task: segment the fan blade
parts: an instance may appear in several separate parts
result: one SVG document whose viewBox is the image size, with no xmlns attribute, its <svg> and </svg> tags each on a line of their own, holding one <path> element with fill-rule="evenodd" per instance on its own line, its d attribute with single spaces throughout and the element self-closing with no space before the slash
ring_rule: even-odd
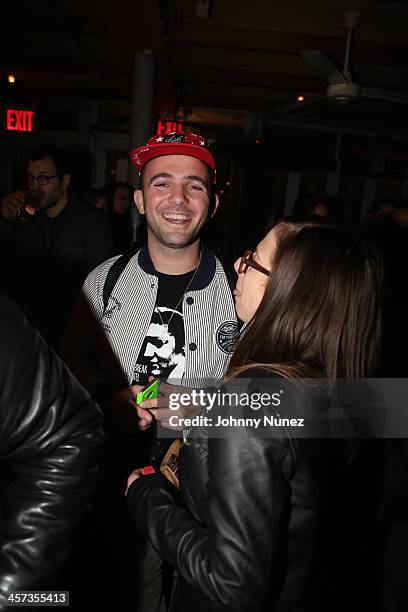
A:
<svg viewBox="0 0 408 612">
<path fill-rule="evenodd" d="M 326 93 L 322 94 L 318 94 L 313 96 L 305 97 L 304 101 L 300 102 L 296 101 L 280 107 L 275 108 L 273 112 L 283 113 L 301 109 L 305 107 L 319 102 L 327 99 Z"/>
<path fill-rule="evenodd" d="M 319 50 L 306 50 L 299 52 L 303 59 L 313 66 L 329 83 L 346 83 L 349 81 L 344 74 L 340 71 L 337 68 L 326 54 Z"/>
<path fill-rule="evenodd" d="M 408 104 L 408 95 L 403 94 L 390 90 L 373 88 L 369 87 L 361 87 L 361 91 L 360 95 L 363 97 L 377 99 L 392 102 L 404 104 Z"/>
</svg>

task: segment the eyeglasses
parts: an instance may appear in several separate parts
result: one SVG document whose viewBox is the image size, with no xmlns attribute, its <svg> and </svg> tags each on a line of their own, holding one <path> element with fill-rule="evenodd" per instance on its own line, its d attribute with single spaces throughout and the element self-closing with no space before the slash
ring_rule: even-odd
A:
<svg viewBox="0 0 408 612">
<path fill-rule="evenodd" d="M 59 175 L 58 174 L 50 176 L 46 175 L 32 176 L 34 175 L 27 175 L 27 180 L 28 184 L 33 184 L 36 180 L 39 185 L 40 185 L 44 186 L 48 184 L 50 180 L 58 177 Z"/>
<path fill-rule="evenodd" d="M 256 262 L 253 258 L 253 253 L 250 249 L 244 252 L 241 258 L 238 270 L 238 274 L 245 274 L 249 266 L 264 274 L 269 277 L 271 273 L 265 268 Z"/>
</svg>

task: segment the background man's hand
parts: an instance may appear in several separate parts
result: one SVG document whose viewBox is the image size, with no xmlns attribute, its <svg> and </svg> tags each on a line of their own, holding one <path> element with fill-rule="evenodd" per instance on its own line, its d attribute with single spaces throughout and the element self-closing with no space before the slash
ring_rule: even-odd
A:
<svg viewBox="0 0 408 612">
<path fill-rule="evenodd" d="M 17 217 L 17 212 L 20 207 L 24 206 L 25 200 L 24 193 L 20 191 L 16 191 L 4 197 L 0 204 L 0 209 L 2 216 L 6 219 L 11 221 L 15 221 Z"/>
</svg>

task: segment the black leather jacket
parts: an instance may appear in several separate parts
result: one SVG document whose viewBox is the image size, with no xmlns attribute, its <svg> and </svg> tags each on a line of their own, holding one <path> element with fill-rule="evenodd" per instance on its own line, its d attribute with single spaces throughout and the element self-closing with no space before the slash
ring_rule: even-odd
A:
<svg viewBox="0 0 408 612">
<path fill-rule="evenodd" d="M 92 491 L 96 476 L 95 458 L 102 439 L 100 412 L 87 393 L 76 381 L 62 362 L 50 349 L 35 329 L 31 327 L 12 301 L 0 296 L 0 369 L 1 375 L 0 398 L 0 474 L 1 481 L 0 518 L 0 610 L 6 603 L 8 594 L 16 590 L 43 589 L 49 585 L 48 581 L 61 566 L 69 550 L 74 528 Z"/>
<path fill-rule="evenodd" d="M 195 429 L 194 434 L 182 448 L 179 459 L 181 504 L 174 494 L 175 489 L 159 474 L 144 476 L 134 482 L 128 492 L 128 505 L 139 527 L 147 536 L 162 558 L 179 571 L 174 610 L 188 612 L 232 610 L 247 612 L 252 611 L 297 612 L 310 610 L 314 587 L 313 568 L 315 562 L 324 465 L 319 440 L 261 437 L 239 426 L 230 437 L 210 439 L 204 429 Z M 223 417 L 232 413 L 222 409 Z M 212 411 L 213 418 L 217 418 L 217 412 Z"/>
</svg>

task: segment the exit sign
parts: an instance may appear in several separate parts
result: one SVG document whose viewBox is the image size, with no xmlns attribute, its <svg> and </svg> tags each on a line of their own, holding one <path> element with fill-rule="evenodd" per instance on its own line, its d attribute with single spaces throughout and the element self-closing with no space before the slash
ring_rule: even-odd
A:
<svg viewBox="0 0 408 612">
<path fill-rule="evenodd" d="M 26 132 L 33 132 L 33 121 L 34 113 L 32 110 L 18 109 L 6 108 L 6 121 L 5 126 L 7 131 Z"/>
<path fill-rule="evenodd" d="M 156 135 L 165 135 L 172 132 L 184 132 L 184 122 L 181 120 L 173 120 L 162 118 L 157 121 Z"/>
</svg>

